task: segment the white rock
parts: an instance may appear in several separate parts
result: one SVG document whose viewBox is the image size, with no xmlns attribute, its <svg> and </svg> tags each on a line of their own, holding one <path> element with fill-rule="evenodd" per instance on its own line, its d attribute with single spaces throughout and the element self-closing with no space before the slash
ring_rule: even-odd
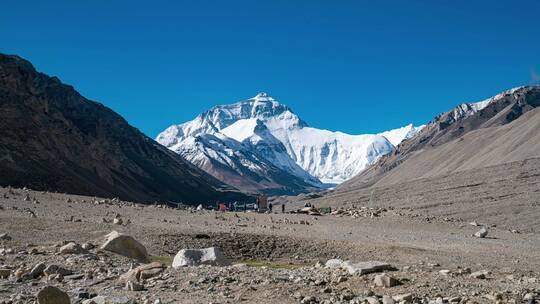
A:
<svg viewBox="0 0 540 304">
<path fill-rule="evenodd" d="M 488 232 L 487 228 L 486 227 L 482 227 L 479 231 L 474 234 L 475 237 L 481 238 L 485 238 L 487 236 Z"/>
<path fill-rule="evenodd" d="M 451 271 L 447 269 L 443 269 L 439 271 L 440 274 L 444 275 L 448 275 L 452 272 Z"/>
<path fill-rule="evenodd" d="M 340 259 L 330 259 L 325 263 L 325 267 L 328 268 L 333 269 L 342 267 L 343 261 Z"/>
<path fill-rule="evenodd" d="M 178 252 L 175 257 L 172 264 L 172 268 L 177 268 L 185 266 L 196 266 L 203 265 L 222 266 L 226 266 L 231 265 L 230 261 L 225 257 L 219 248 L 215 247 L 209 247 L 211 248 L 199 249 L 183 249 Z"/>
</svg>

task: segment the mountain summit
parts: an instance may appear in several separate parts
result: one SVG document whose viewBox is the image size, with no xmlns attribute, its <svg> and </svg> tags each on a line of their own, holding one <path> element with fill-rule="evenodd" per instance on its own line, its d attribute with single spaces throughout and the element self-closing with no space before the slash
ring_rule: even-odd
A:
<svg viewBox="0 0 540 304">
<path fill-rule="evenodd" d="M 253 97 L 233 104 L 216 106 L 197 116 L 194 120 L 181 124 L 171 126 L 157 136 L 157 141 L 219 179 L 246 191 L 276 194 L 287 194 L 303 192 L 317 188 L 333 186 L 342 182 L 357 174 L 380 157 L 391 152 L 403 140 L 415 134 L 419 129 L 411 125 L 380 134 L 354 135 L 312 128 L 287 106 L 277 101 L 267 93 L 262 92 Z"/>
</svg>

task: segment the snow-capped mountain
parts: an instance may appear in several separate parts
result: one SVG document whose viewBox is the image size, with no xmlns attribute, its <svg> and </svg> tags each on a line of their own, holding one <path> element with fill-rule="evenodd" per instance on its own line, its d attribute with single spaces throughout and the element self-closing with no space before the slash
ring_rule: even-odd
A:
<svg viewBox="0 0 540 304">
<path fill-rule="evenodd" d="M 300 192 L 304 188 L 330 186 L 341 183 L 357 174 L 380 157 L 392 151 L 401 141 L 414 135 L 421 127 L 408 126 L 379 134 L 352 135 L 313 128 L 301 119 L 287 106 L 278 102 L 266 93 L 259 93 L 255 97 L 232 104 L 216 106 L 197 116 L 194 120 L 181 124 L 171 126 L 158 135 L 157 141 L 223 181 L 244 190 L 249 183 L 249 190 L 258 191 L 271 188 L 275 190 L 288 186 L 287 192 L 293 190 L 289 181 L 294 180 L 293 184 Z M 285 181 L 264 173 L 268 170 L 288 176 Z"/>
</svg>

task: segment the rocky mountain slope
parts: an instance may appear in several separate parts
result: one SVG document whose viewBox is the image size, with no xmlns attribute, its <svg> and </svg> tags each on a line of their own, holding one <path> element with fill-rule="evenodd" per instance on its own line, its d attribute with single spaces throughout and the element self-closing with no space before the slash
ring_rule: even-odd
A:
<svg viewBox="0 0 540 304">
<path fill-rule="evenodd" d="M 278 102 L 266 93 L 260 93 L 255 97 L 232 104 L 217 106 L 201 114 L 191 121 L 170 127 L 157 136 L 157 141 L 216 177 L 241 189 L 279 194 L 303 192 L 340 183 L 357 174 L 381 156 L 391 152 L 402 140 L 415 134 L 420 128 L 409 126 L 375 135 L 353 135 L 312 128 L 287 106 Z"/>
<path fill-rule="evenodd" d="M 394 152 L 383 157 L 369 168 L 357 176 L 340 186 L 340 190 L 347 190 L 375 185 L 379 186 L 408 181 L 412 179 L 425 178 L 447 174 L 540 157 L 540 113 L 537 108 L 540 104 L 540 86 L 527 86 L 506 91 L 482 102 L 461 104 L 455 108 L 436 117 L 416 135 L 400 144 Z"/>
<path fill-rule="evenodd" d="M 62 84 L 58 78 L 45 75 L 36 71 L 30 63 L 18 57 L 0 54 L 0 184 L 37 189 L 110 197 L 117 196 L 126 199 L 148 202 L 169 200 L 179 202 L 213 202 L 219 199 L 223 200 L 245 197 L 230 186 L 225 185 L 149 138 L 127 123 L 122 117 L 103 105 L 89 100 L 77 93 L 71 86 Z"/>
</svg>

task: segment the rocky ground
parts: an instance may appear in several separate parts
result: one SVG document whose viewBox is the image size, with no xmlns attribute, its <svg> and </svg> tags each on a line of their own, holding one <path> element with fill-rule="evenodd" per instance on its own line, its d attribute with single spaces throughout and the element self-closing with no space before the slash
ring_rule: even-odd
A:
<svg viewBox="0 0 540 304">
<path fill-rule="evenodd" d="M 18 189 L 0 188 L 0 303 L 38 303 L 64 303 L 66 294 L 71 303 L 370 303 L 532 303 L 540 298 L 540 239 L 537 229 L 521 231 L 483 222 L 481 217 L 471 221 L 412 208 L 356 203 L 327 215 L 231 213 L 174 209 L 163 206 L 151 206 L 113 200 Z M 231 266 L 171 267 L 172 260 L 180 249 L 220 247 L 225 257 L 231 262 Z M 110 231 L 117 231 L 131 236 L 143 245 L 149 254 L 149 260 L 140 262 L 101 248 Z M 386 262 L 390 267 L 368 274 L 351 274 L 346 266 L 334 258 L 356 263 L 374 261 Z M 484 224 L 488 232 L 484 238 L 474 237 Z"/>
</svg>

